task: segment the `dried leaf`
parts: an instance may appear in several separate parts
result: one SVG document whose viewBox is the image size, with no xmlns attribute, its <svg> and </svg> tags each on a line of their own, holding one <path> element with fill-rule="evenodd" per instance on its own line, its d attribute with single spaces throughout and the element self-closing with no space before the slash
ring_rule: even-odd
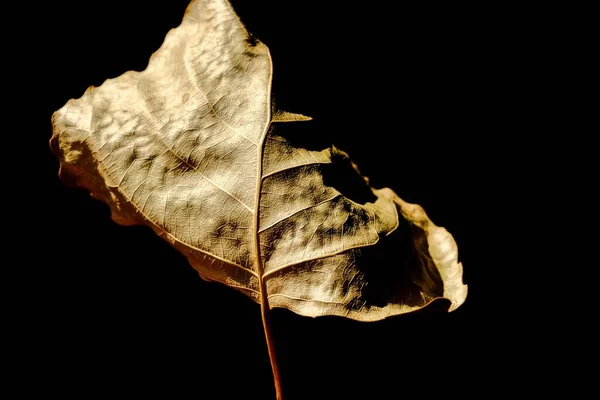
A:
<svg viewBox="0 0 600 400">
<path fill-rule="evenodd" d="M 170 31 L 160 49 L 152 56 L 146 71 L 128 73 L 87 90 L 81 98 L 72 100 L 54 114 L 51 145 L 61 163 L 60 176 L 64 182 L 89 189 L 93 197 L 108 203 L 114 220 L 122 225 L 144 224 L 178 249 L 205 280 L 220 282 L 238 290 L 263 305 L 264 318 L 269 308 L 283 307 L 305 316 L 337 315 L 363 321 L 373 321 L 419 309 L 438 298 L 450 299 L 452 311 L 463 303 L 467 294 L 454 240 L 445 229 L 435 226 L 420 207 L 403 201 L 389 189 L 372 190 L 343 152 L 332 147 L 317 151 L 298 147 L 278 132 L 276 123 L 306 121 L 308 117 L 273 109 L 271 97 L 272 64 L 268 48 L 247 32 L 226 0 L 198 0 L 191 3 L 180 26 Z M 369 194 L 352 198 L 340 182 L 354 179 L 354 189 Z"/>
</svg>

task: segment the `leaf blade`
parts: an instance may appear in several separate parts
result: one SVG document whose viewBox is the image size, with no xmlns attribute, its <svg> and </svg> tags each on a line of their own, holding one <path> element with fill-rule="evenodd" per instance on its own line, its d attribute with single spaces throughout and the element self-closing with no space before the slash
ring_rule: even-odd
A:
<svg viewBox="0 0 600 400">
<path fill-rule="evenodd" d="M 79 99 L 70 101 L 53 116 L 53 149 L 61 161 L 61 177 L 91 191 L 93 196 L 110 204 L 113 219 L 121 224 L 145 224 L 183 253 L 204 279 L 224 283 L 261 302 L 261 295 L 273 300 L 269 307 L 284 307 L 304 315 L 338 315 L 365 321 L 375 320 L 419 309 L 439 298 L 450 298 L 452 311 L 466 300 L 466 286 L 462 284 L 462 269 L 452 237 L 389 190 L 373 190 L 350 165 L 347 155 L 332 147 L 316 151 L 296 146 L 279 134 L 272 122 L 306 121 L 308 117 L 275 110 L 271 100 L 272 62 L 266 46 L 248 34 L 226 0 L 199 0 L 191 3 L 181 25 L 168 33 L 163 45 L 152 57 L 145 72 L 129 72 L 89 90 Z M 372 194 L 372 200 L 357 200 L 347 194 L 338 180 L 351 175 L 360 179 L 353 184 Z"/>
</svg>

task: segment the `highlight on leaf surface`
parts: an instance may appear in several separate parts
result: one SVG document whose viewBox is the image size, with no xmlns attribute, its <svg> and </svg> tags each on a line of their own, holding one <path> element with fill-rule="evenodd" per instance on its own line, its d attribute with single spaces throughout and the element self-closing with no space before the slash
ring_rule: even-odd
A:
<svg viewBox="0 0 600 400">
<path fill-rule="evenodd" d="M 390 189 L 374 189 L 362 178 L 346 154 L 332 146 L 317 150 L 298 147 L 282 133 L 279 122 L 302 123 L 310 117 L 275 109 L 271 98 L 272 64 L 267 45 L 250 36 L 226 0 L 199 0 L 191 2 L 180 26 L 170 31 L 143 72 L 130 71 L 87 90 L 80 98 L 71 100 L 53 115 L 51 147 L 60 161 L 60 177 L 65 183 L 84 188 L 110 207 L 114 221 L 124 225 L 141 224 L 149 227 L 180 251 L 205 280 L 223 283 L 262 304 L 265 327 L 269 308 L 283 307 L 305 316 L 337 315 L 362 321 L 373 321 L 420 309 L 439 297 L 451 301 L 450 312 L 463 304 L 467 293 L 454 239 L 445 229 L 433 225 L 421 207 L 404 202 Z M 353 182 L 354 190 L 365 194 L 354 198 L 347 197 L 339 182 Z"/>
</svg>

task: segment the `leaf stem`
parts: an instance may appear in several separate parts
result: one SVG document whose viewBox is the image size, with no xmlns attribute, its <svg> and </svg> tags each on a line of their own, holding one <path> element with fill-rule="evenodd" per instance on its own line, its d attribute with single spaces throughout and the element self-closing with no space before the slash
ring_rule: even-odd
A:
<svg viewBox="0 0 600 400">
<path fill-rule="evenodd" d="M 270 309 L 264 281 L 260 277 L 261 293 L 261 313 L 263 325 L 268 351 L 270 362 L 272 370 L 277 400 L 283 400 L 282 393 L 282 388 L 278 366 L 276 358 L 275 345 L 271 328 Z"/>
</svg>

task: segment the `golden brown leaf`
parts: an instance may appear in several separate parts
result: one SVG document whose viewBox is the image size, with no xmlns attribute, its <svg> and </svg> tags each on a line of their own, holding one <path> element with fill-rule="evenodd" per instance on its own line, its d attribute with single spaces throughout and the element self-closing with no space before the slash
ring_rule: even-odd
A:
<svg viewBox="0 0 600 400">
<path fill-rule="evenodd" d="M 272 65 L 268 47 L 249 35 L 226 0 L 198 0 L 191 3 L 181 25 L 168 33 L 161 48 L 152 56 L 146 71 L 126 73 L 87 90 L 81 98 L 70 101 L 53 115 L 52 148 L 61 161 L 60 176 L 65 182 L 88 189 L 92 196 L 109 204 L 114 221 L 124 225 L 139 224 L 147 225 L 181 252 L 205 280 L 220 282 L 242 292 L 266 308 L 283 307 L 305 316 L 337 315 L 363 321 L 373 321 L 416 310 L 441 297 L 451 301 L 450 311 L 463 304 L 467 293 L 454 239 L 445 229 L 435 226 L 420 207 L 403 201 L 389 189 L 374 190 L 361 178 L 346 154 L 332 147 L 316 151 L 295 146 L 278 132 L 276 123 L 306 121 L 308 117 L 272 109 L 271 93 Z M 347 196 L 337 183 L 348 177 L 369 194 L 358 199 Z"/>
</svg>

